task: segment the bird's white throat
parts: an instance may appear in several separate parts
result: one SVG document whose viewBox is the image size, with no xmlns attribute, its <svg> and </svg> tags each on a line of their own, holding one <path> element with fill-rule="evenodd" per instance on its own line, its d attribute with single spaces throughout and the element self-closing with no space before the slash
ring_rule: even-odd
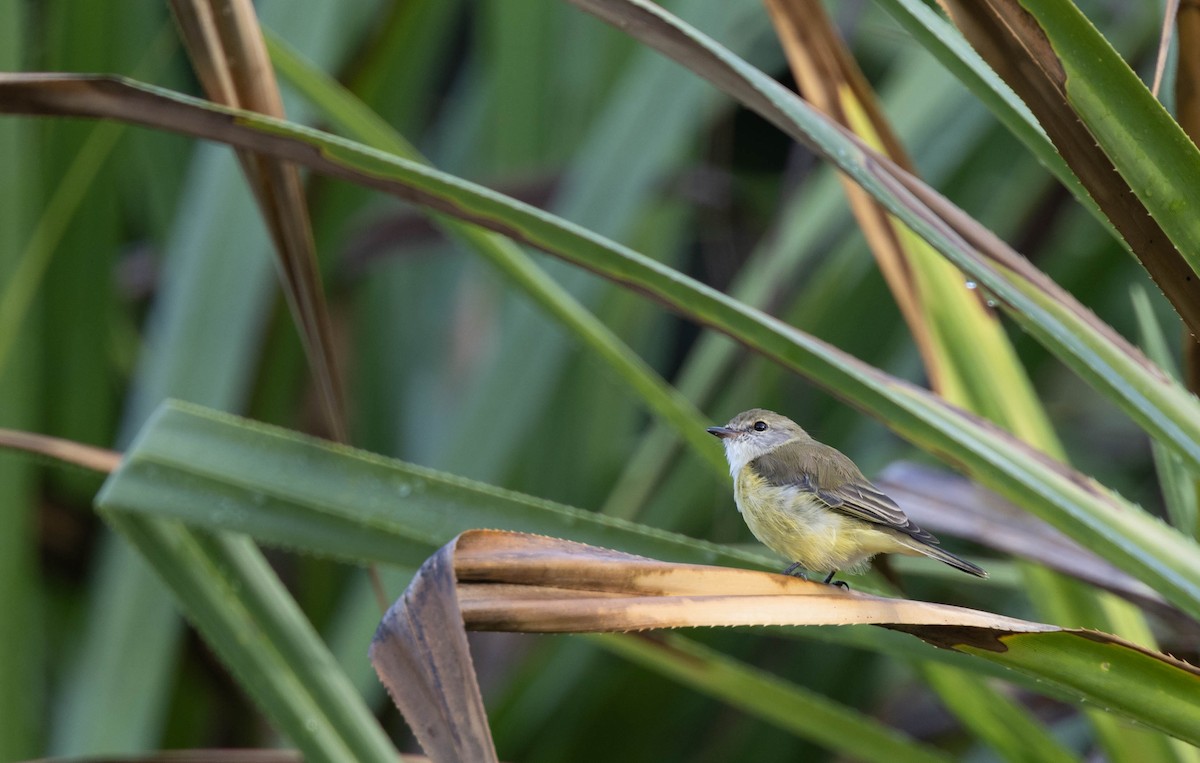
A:
<svg viewBox="0 0 1200 763">
<path fill-rule="evenodd" d="M 730 467 L 730 474 L 736 479 L 741 470 L 750 462 L 769 451 L 763 448 L 761 443 L 755 442 L 754 438 L 743 436 L 737 436 L 723 440 L 726 457 Z"/>
</svg>

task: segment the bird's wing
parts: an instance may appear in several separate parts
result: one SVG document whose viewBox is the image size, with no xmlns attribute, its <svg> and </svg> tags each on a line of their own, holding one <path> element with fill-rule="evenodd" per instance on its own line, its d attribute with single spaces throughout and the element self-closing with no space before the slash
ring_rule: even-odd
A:
<svg viewBox="0 0 1200 763">
<path fill-rule="evenodd" d="M 805 458 L 803 463 L 790 463 L 791 454 L 779 456 L 776 450 L 755 460 L 754 464 L 757 470 L 769 483 L 777 485 L 789 484 L 814 495 L 831 509 L 855 518 L 894 529 L 926 544 L 939 544 L 937 538 L 911 521 L 894 501 L 871 483 L 844 454 L 828 446 L 818 445 L 824 452 L 821 459 Z"/>
<path fill-rule="evenodd" d="M 825 488 L 819 485 L 814 485 L 814 493 L 832 509 L 860 519 L 890 527 L 928 544 L 938 544 L 937 538 L 911 521 L 894 501 L 865 479 L 860 482 L 849 482 L 835 488 Z"/>
</svg>

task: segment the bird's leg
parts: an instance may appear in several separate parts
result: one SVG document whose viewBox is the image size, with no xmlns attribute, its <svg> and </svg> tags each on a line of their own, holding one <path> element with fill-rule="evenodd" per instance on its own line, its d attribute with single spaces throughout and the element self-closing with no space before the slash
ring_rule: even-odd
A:
<svg viewBox="0 0 1200 763">
<path fill-rule="evenodd" d="M 849 585 L 844 581 L 833 581 L 833 577 L 837 574 L 837 570 L 832 570 L 826 578 L 822 581 L 826 584 L 833 584 L 835 587 L 839 587 L 845 590 L 849 590 Z"/>
<path fill-rule="evenodd" d="M 798 573 L 794 572 L 800 567 L 800 562 L 795 562 L 785 569 L 781 574 L 798 577 L 804 580 L 808 580 L 804 573 Z"/>
</svg>

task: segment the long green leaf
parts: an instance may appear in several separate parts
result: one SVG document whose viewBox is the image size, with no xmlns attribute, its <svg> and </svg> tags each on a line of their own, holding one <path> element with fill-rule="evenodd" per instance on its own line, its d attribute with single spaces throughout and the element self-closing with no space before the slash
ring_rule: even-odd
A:
<svg viewBox="0 0 1200 763">
<path fill-rule="evenodd" d="M 198 531 L 174 522 L 109 511 L 105 517 L 143 554 L 171 589 L 181 607 L 250 694 L 308 759 L 341 763 L 348 761 L 396 762 L 398 756 L 369 709 L 344 676 L 302 612 L 252 542 L 244 537 Z"/>
<path fill-rule="evenodd" d="M 1172 452 L 1165 448 L 1156 441 L 1151 442 L 1157 472 L 1168 514 L 1173 525 L 1184 533 L 1196 537 L 1200 532 L 1197 502 L 1197 483 L 1193 472 Z M 1178 378 L 1178 371 L 1162 330 L 1155 315 L 1148 295 L 1143 289 L 1134 289 L 1131 295 L 1142 341 L 1147 353 L 1161 368 L 1168 369 Z"/>
<path fill-rule="evenodd" d="M 41 685 L 47 669 L 47 656 L 40 647 L 46 642 L 36 552 L 30 540 L 35 536 L 38 474 L 33 464 L 16 453 L 0 454 L 0 539 L 0 632 L 0 732 L 0 760 L 17 760 L 37 757 L 40 747 L 39 721 L 45 714 L 46 698 Z M 0 283 L 10 283 L 19 267 L 17 259 L 30 227 L 29 201 L 36 186 L 34 168 L 28 159 L 36 155 L 35 132 L 30 125 L 0 124 L 0 175 L 7 179 L 0 187 Z M 36 320 L 25 324 L 23 330 L 6 322 L 0 314 L 0 343 L 19 349 L 12 357 L 15 362 L 5 363 L 0 349 L 0 427 L 36 428 L 42 386 L 34 373 L 43 337 Z M 22 35 L 28 13 L 27 5 L 11 0 L 0 0 L 0 68 L 19 68 L 26 53 Z"/>
<path fill-rule="evenodd" d="M 98 124 L 90 133 L 72 162 L 66 174 L 58 183 L 29 240 L 10 251 L 21 251 L 19 262 L 4 282 L 3 292 L 0 296 L 0 371 L 4 368 L 16 339 L 39 290 L 54 253 L 78 208 L 124 130 L 122 126 L 114 124 Z"/>
</svg>

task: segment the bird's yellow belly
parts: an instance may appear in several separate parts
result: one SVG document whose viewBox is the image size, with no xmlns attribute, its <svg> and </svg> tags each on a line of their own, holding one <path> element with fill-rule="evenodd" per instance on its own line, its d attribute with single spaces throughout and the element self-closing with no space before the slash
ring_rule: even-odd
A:
<svg viewBox="0 0 1200 763">
<path fill-rule="evenodd" d="M 833 510 L 811 493 L 789 486 L 772 486 L 747 467 L 735 478 L 735 498 L 738 508 L 751 531 L 758 540 L 789 562 L 797 562 L 808 571 L 823 572 L 838 570 L 856 572 L 874 555 L 884 552 L 913 553 L 910 549 L 897 542 L 894 532 Z"/>
</svg>

